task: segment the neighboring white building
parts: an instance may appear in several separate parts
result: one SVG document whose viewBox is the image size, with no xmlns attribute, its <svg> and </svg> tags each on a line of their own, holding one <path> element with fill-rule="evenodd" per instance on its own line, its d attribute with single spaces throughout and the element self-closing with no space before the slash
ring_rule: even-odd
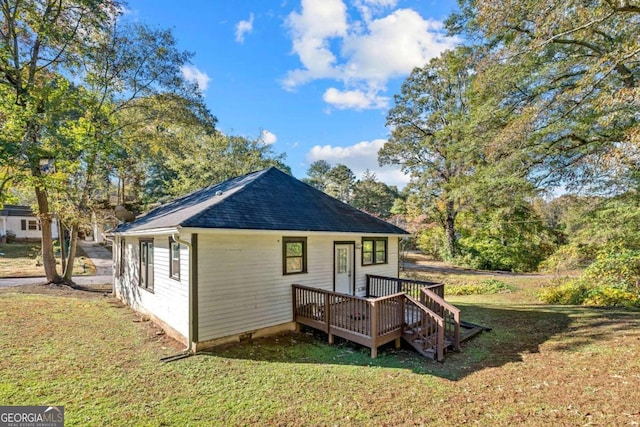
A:
<svg viewBox="0 0 640 427">
<path fill-rule="evenodd" d="M 253 337 L 294 328 L 292 308 L 292 283 L 364 297 L 366 274 L 398 277 L 399 239 L 407 235 L 406 231 L 345 204 L 275 168 L 270 168 L 226 181 L 195 192 L 152 210 L 130 223 L 121 224 L 114 231 L 114 289 L 116 296 L 136 310 L 149 315 L 171 335 L 196 350 L 245 335 Z"/>
<path fill-rule="evenodd" d="M 5 236 L 11 231 L 17 240 L 41 240 L 42 236 L 41 225 L 39 220 L 33 212 L 30 207 L 17 205 L 4 205 L 0 212 L 0 237 Z M 55 217 L 52 222 L 52 237 L 57 240 L 58 234 L 58 227 Z"/>
</svg>

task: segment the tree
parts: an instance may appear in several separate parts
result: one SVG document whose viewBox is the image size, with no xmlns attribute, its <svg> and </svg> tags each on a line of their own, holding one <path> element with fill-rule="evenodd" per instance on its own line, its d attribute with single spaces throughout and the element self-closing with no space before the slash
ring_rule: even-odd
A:
<svg viewBox="0 0 640 427">
<path fill-rule="evenodd" d="M 164 153 L 162 165 L 158 163 L 157 167 L 166 171 L 163 186 L 167 195 L 174 197 L 238 176 L 269 167 L 274 166 L 287 173 L 291 173 L 290 168 L 284 163 L 285 154 L 274 154 L 271 146 L 263 143 L 260 138 L 250 139 L 238 136 L 225 135 L 219 132 L 208 135 L 196 135 L 194 139 L 187 141 L 188 145 L 185 151 L 170 150 Z"/>
<path fill-rule="evenodd" d="M 354 184 L 351 205 L 357 208 L 384 219 L 389 218 L 392 214 L 392 209 L 398 196 L 396 187 L 390 187 L 384 183 L 377 181 L 376 174 L 367 170 L 361 179 Z"/>
<path fill-rule="evenodd" d="M 465 34 L 471 40 L 477 41 L 484 57 L 477 71 L 478 86 L 492 105 L 486 109 L 492 113 L 509 112 L 508 121 L 492 144 L 501 157 L 519 158 L 511 165 L 526 162 L 531 177 L 543 185 L 587 186 L 598 189 L 610 188 L 611 179 L 624 176 L 637 165 L 637 154 L 640 143 L 640 125 L 636 115 L 640 105 L 638 93 L 640 76 L 640 7 L 627 1 L 597 0 L 587 2 L 575 0 L 547 0 L 542 2 L 529 0 L 487 1 L 461 0 L 461 11 L 450 18 L 448 24 L 451 31 Z M 518 148 L 514 150 L 514 138 Z"/>
<path fill-rule="evenodd" d="M 311 164 L 307 172 L 307 178 L 302 179 L 304 182 L 346 203 L 349 203 L 353 186 L 355 181 L 355 176 L 351 170 L 347 166 L 340 164 L 333 167 L 325 160 L 318 160 Z"/>
<path fill-rule="evenodd" d="M 43 236 L 43 262 L 48 281 L 62 281 L 56 269 L 51 236 L 51 205 L 57 203 L 63 220 L 70 226 L 72 242 L 68 267 L 63 278 L 70 280 L 76 237 L 82 218 L 87 216 L 97 191 L 102 191 L 98 183 L 110 179 L 102 167 L 121 153 L 122 137 L 128 127 L 146 125 L 146 122 L 129 123 L 125 119 L 145 116 L 141 114 L 128 115 L 132 109 L 144 109 L 145 103 L 139 99 L 171 100 L 173 96 L 198 104 L 201 96 L 195 85 L 185 83 L 180 69 L 190 59 L 190 54 L 178 50 L 170 31 L 153 29 L 139 23 L 121 25 L 119 4 L 110 1 L 86 0 L 54 1 L 44 2 L 29 1 L 21 2 L 2 1 L 2 54 L 0 58 L 0 85 L 10 96 L 3 99 L 1 110 L 9 124 L 2 132 L 10 143 L 3 153 L 9 153 L 23 180 L 35 189 Z M 42 162 L 54 165 L 54 173 L 46 174 L 41 167 Z"/>
<path fill-rule="evenodd" d="M 313 162 L 307 170 L 307 178 L 303 178 L 302 181 L 310 185 L 319 190 L 324 191 L 326 186 L 327 179 L 327 175 L 331 168 L 331 165 L 327 161 L 323 160 L 320 160 Z"/>
<path fill-rule="evenodd" d="M 446 52 L 423 67 L 414 69 L 402 86 L 401 94 L 395 96 L 395 104 L 387 116 L 387 126 L 391 128 L 391 137 L 379 153 L 379 163 L 401 165 L 402 170 L 410 174 L 412 179 L 411 187 L 422 196 L 424 211 L 440 224 L 445 233 L 448 255 L 454 258 L 458 253 L 456 218 L 465 204 L 464 186 L 481 159 L 467 127 L 469 120 L 469 88 L 472 77 L 472 68 L 468 49 L 460 48 L 455 51 Z"/>
<path fill-rule="evenodd" d="M 351 169 L 342 164 L 338 164 L 329 170 L 326 175 L 327 180 L 324 191 L 333 197 L 345 203 L 349 203 L 352 196 L 352 190 L 355 180 L 355 176 Z"/>
<path fill-rule="evenodd" d="M 33 186 L 38 204 L 38 214 L 42 229 L 42 249 L 44 269 L 48 280 L 56 282 L 61 280 L 56 270 L 51 233 L 52 216 L 49 207 L 48 178 L 41 168 L 41 164 L 50 154 L 43 145 L 41 136 L 44 129 L 51 125 L 56 107 L 55 102 L 64 98 L 59 91 L 65 88 L 63 74 L 71 75 L 87 51 L 86 37 L 104 29 L 104 24 L 116 10 L 116 4 L 110 1 L 87 0 L 49 1 L 38 2 L 28 1 L 21 2 L 2 0 L 0 4 L 2 24 L 0 28 L 0 83 L 3 93 L 2 110 L 5 122 L 3 133 L 7 146 L 3 151 L 10 154 L 9 160 L 17 167 L 19 175 Z"/>
</svg>

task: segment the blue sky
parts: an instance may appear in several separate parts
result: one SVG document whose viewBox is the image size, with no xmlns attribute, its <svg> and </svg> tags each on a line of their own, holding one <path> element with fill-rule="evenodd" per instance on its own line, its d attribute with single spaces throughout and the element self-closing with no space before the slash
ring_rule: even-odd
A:
<svg viewBox="0 0 640 427">
<path fill-rule="evenodd" d="M 408 180 L 396 167 L 378 167 L 377 152 L 389 135 L 385 122 L 387 111 L 393 104 L 393 98 L 413 67 L 422 65 L 445 49 L 453 47 L 458 40 L 445 37 L 442 22 L 456 6 L 456 0 L 288 0 L 274 1 L 258 0 L 242 1 L 220 0 L 128 0 L 127 15 L 148 24 L 172 29 L 181 49 L 193 52 L 192 65 L 182 70 L 186 77 L 199 83 L 211 112 L 218 118 L 218 127 L 222 132 L 254 138 L 259 136 L 278 153 L 287 153 L 286 161 L 296 177 L 302 178 L 313 161 L 323 159 L 334 165 L 341 162 L 351 168 L 359 179 L 367 168 L 375 172 L 379 180 L 402 187 Z"/>
</svg>

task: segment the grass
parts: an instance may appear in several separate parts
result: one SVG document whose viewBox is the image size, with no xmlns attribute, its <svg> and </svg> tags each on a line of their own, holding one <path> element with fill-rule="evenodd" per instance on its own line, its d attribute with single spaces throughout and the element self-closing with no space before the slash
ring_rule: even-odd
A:
<svg viewBox="0 0 640 427">
<path fill-rule="evenodd" d="M 516 289 L 510 293 L 450 297 L 462 310 L 464 319 L 494 328 L 464 345 L 461 353 L 449 354 L 443 364 L 424 359 L 408 349 L 381 348 L 379 359 L 370 359 L 368 349 L 342 341 L 332 346 L 326 345 L 326 336 L 315 332 L 292 333 L 219 347 L 212 352 L 168 363 L 160 363 L 158 358 L 178 352 L 181 347 L 161 334 L 151 322 L 143 322 L 129 309 L 110 298 L 64 288 L 22 287 L 0 291 L 0 401 L 4 405 L 65 405 L 66 426 L 96 425 L 139 426 L 204 425 L 462 425 L 637 425 L 640 421 L 640 320 L 635 312 L 540 304 L 532 296 L 542 284 L 539 278 L 500 278 Z M 484 280 L 488 277 L 447 276 L 452 281 Z"/>
<path fill-rule="evenodd" d="M 44 266 L 38 265 L 41 258 L 41 247 L 39 243 L 10 243 L 8 244 L 0 244 L 0 278 L 17 277 L 35 277 L 44 276 Z M 77 254 L 74 266 L 74 275 L 95 274 L 95 267 L 79 245 L 76 250 Z M 61 270 L 59 257 L 57 261 L 59 273 Z"/>
</svg>

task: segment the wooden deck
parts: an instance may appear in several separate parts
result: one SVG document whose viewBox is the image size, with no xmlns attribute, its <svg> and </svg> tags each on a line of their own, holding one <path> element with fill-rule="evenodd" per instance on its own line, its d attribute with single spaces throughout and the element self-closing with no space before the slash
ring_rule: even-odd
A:
<svg viewBox="0 0 640 427">
<path fill-rule="evenodd" d="M 437 360 L 442 360 L 447 349 L 459 350 L 461 340 L 481 332 L 476 325 L 470 326 L 460 320 L 460 311 L 444 301 L 444 284 L 376 276 L 367 276 L 367 292 L 370 296 L 366 298 L 343 294 L 297 285 L 292 285 L 294 321 L 322 331 L 328 334 L 329 343 L 333 343 L 335 335 L 371 348 L 371 358 L 376 358 L 378 346 L 394 341 L 398 348 L 402 337 L 422 354 Z"/>
</svg>

